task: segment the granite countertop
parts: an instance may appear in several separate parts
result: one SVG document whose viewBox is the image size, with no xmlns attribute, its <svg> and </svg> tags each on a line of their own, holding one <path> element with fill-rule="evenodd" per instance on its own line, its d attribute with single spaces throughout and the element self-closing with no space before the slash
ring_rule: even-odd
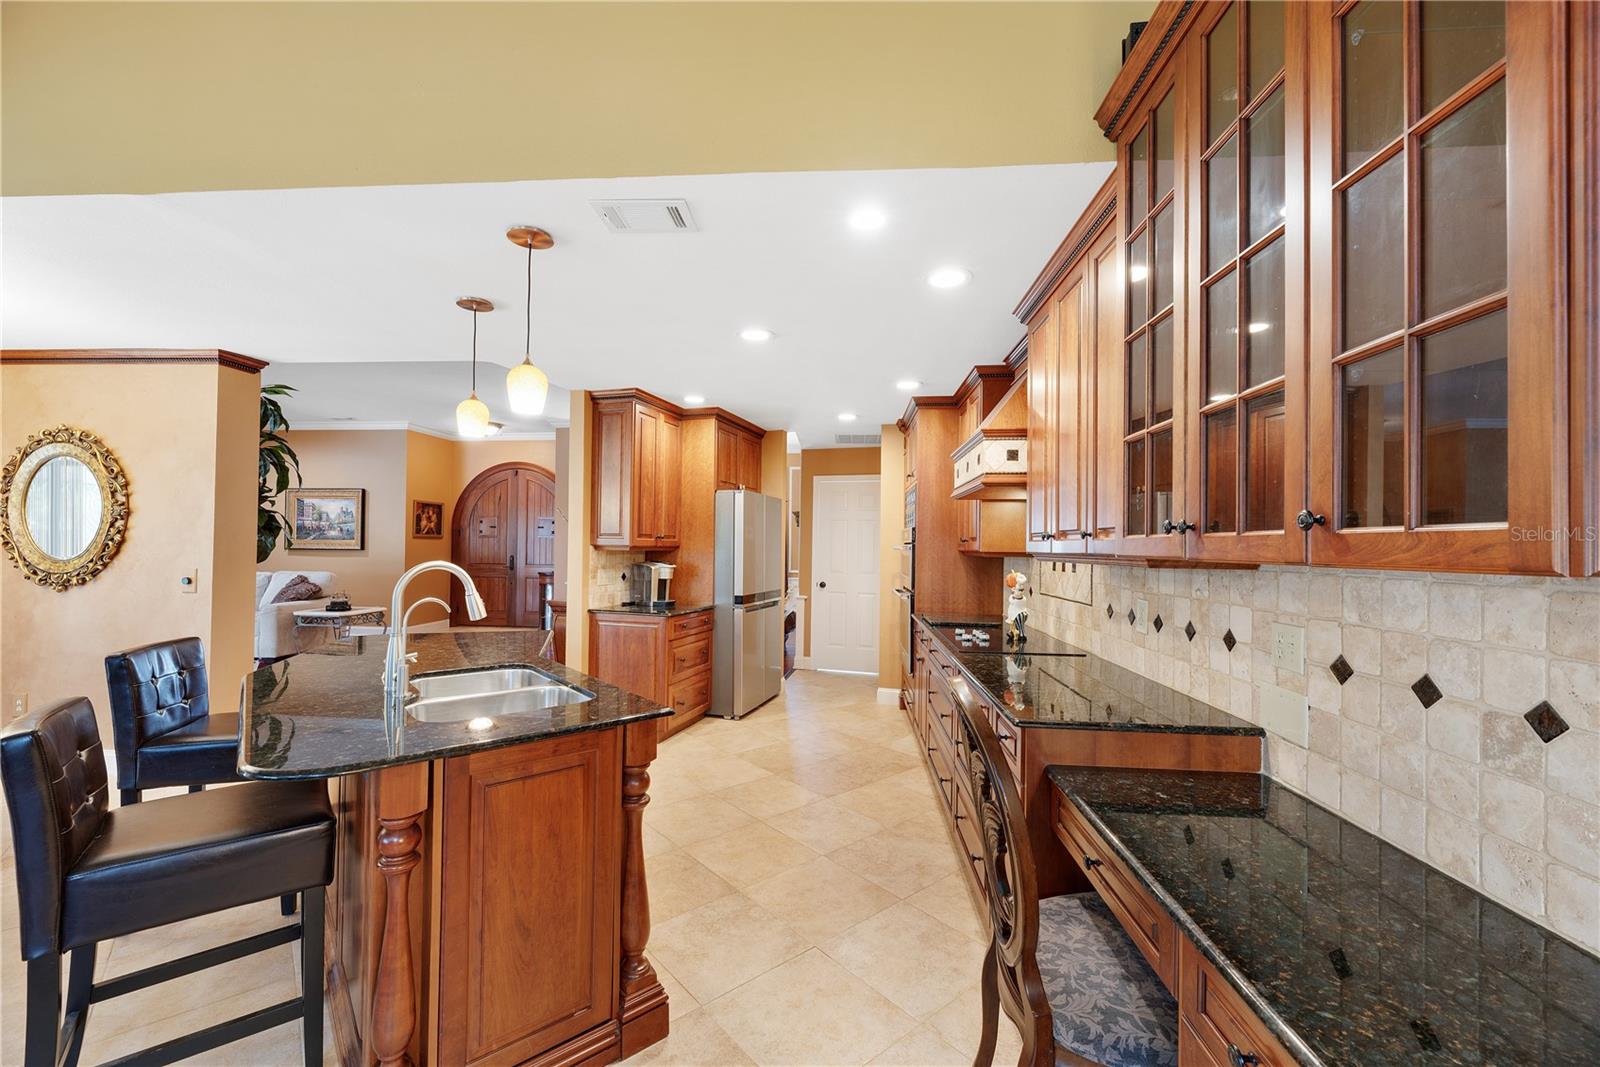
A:
<svg viewBox="0 0 1600 1067">
<path fill-rule="evenodd" d="M 1600 1063 L 1600 959 L 1264 776 L 1252 774 L 1055 767 L 1049 776 L 1302 1064 L 1484 1065 Z"/>
<path fill-rule="evenodd" d="M 1019 726 L 1048 728 L 1153 731 L 1264 736 L 1264 730 L 1222 710 L 1053 638 L 1044 647 L 1074 650 L 1034 653 L 1034 644 L 1048 636 L 1036 633 L 1019 653 L 1002 650 L 975 650 L 952 642 L 942 620 L 919 616 L 971 683 L 979 687 L 1010 721 Z M 981 620 L 962 619 L 960 625 L 983 625 Z"/>
<path fill-rule="evenodd" d="M 387 637 L 359 637 L 296 655 L 247 675 L 242 687 L 240 773 L 252 779 L 324 778 L 534 741 L 558 735 L 614 727 L 670 714 L 670 709 L 535 654 L 546 636 L 543 630 L 474 631 L 410 634 L 407 648 L 418 655 L 410 676 L 504 667 L 530 667 L 595 695 L 593 700 L 532 712 L 496 716 L 490 726 L 472 730 L 466 722 L 421 722 L 408 715 L 394 739 L 385 731 L 383 676 Z"/>
<path fill-rule="evenodd" d="M 672 608 L 654 609 L 643 605 L 629 603 L 607 607 L 588 609 L 592 614 L 625 614 L 659 616 L 666 617 L 697 613 L 712 610 L 713 604 L 675 604 Z"/>
</svg>

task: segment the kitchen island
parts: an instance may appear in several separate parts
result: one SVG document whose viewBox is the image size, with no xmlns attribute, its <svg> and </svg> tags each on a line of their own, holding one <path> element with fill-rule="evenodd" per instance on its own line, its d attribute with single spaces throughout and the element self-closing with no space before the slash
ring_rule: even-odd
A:
<svg viewBox="0 0 1600 1067">
<path fill-rule="evenodd" d="M 327 994 L 339 1061 L 348 1067 L 382 1064 L 585 1064 L 617 1061 L 667 1035 L 667 996 L 644 954 L 650 925 L 641 828 L 660 719 L 671 709 L 537 656 L 542 631 L 453 631 L 412 636 L 412 679 L 526 668 L 573 690 L 574 701 L 539 710 L 484 713 L 463 700 L 455 717 L 385 723 L 382 676 L 386 639 L 362 638 L 299 655 L 254 672 L 243 685 L 240 770 L 247 778 L 328 779 L 339 822 L 334 881 L 327 911 Z"/>
</svg>

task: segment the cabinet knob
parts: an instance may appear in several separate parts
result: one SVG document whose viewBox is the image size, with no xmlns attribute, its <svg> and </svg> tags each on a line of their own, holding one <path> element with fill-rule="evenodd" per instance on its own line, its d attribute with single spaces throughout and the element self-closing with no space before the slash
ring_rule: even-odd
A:
<svg viewBox="0 0 1600 1067">
<path fill-rule="evenodd" d="M 1169 519 L 1164 520 L 1161 527 L 1163 532 L 1168 534 L 1177 533 L 1184 533 L 1195 528 L 1195 524 L 1184 520 L 1180 520 L 1176 523 Z"/>
<path fill-rule="evenodd" d="M 1084 864 L 1087 870 L 1092 870 L 1104 864 L 1103 862 L 1086 854 L 1084 857 Z"/>
<path fill-rule="evenodd" d="M 1323 514 L 1315 514 L 1308 510 L 1301 510 L 1296 517 L 1296 526 L 1303 531 L 1308 531 L 1314 526 L 1325 525 L 1326 519 Z"/>
<path fill-rule="evenodd" d="M 1229 1060 L 1232 1067 L 1253 1067 L 1261 1062 L 1256 1054 L 1241 1051 L 1235 1044 L 1229 1042 L 1227 1048 Z"/>
<path fill-rule="evenodd" d="M 1093 532 L 1089 530 L 1080 531 L 1080 537 L 1086 541 L 1093 538 Z"/>
</svg>

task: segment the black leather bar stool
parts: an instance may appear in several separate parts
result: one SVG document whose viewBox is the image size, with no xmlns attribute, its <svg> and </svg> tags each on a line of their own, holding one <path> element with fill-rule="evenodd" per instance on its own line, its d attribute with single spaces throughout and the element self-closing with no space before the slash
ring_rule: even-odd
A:
<svg viewBox="0 0 1600 1067">
<path fill-rule="evenodd" d="M 203 643 L 195 636 L 133 648 L 105 657 L 105 669 L 111 704 L 120 804 L 139 803 L 143 789 L 183 786 L 198 793 L 204 785 L 237 780 L 238 714 L 211 714 Z"/>
<path fill-rule="evenodd" d="M 119 1067 L 158 1067 L 300 1018 L 306 1067 L 322 1063 L 324 887 L 332 881 L 335 823 L 323 782 L 255 782 L 108 810 L 108 784 L 103 750 L 92 705 L 81 696 L 10 724 L 0 735 L 0 769 L 13 828 L 22 956 L 28 967 L 25 1067 L 76 1067 L 91 1004 L 300 939 L 303 995 L 116 1060 Z M 285 894 L 300 894 L 302 921 L 97 983 L 93 979 L 97 944 L 101 941 Z M 71 953 L 67 993 L 61 993 L 62 956 Z"/>
</svg>

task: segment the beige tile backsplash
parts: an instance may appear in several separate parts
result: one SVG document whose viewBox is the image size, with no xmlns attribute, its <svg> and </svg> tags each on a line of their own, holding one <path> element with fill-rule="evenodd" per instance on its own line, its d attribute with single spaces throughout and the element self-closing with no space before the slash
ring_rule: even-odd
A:
<svg viewBox="0 0 1600 1067">
<path fill-rule="evenodd" d="M 1277 780 L 1591 950 L 1600 950 L 1600 581 L 1433 574 L 1415 575 L 1284 567 L 1238 570 L 1150 569 L 1134 565 L 1076 564 L 1013 558 L 1006 565 L 1031 577 L 1031 626 L 1252 722 L 1261 723 L 1262 688 L 1273 685 L 1308 698 L 1305 746 L 1268 729 L 1265 769 Z M 1277 668 L 1270 653 L 1274 622 L 1305 628 L 1305 669 L 1297 672 Z M 1570 728 L 1546 744 L 1523 716 L 1546 700 Z M 1443 696 L 1429 707 L 1411 688 L 1425 673 Z M 1148 632 L 1138 633 L 1127 614 L 1141 598 L 1148 603 Z M 1341 655 L 1354 672 L 1342 686 L 1329 666 Z M 1223 638 L 1230 630 L 1236 643 L 1230 652 Z"/>
<path fill-rule="evenodd" d="M 617 607 L 627 600 L 627 584 L 626 575 L 632 563 L 645 561 L 647 557 L 643 552 L 617 551 L 594 551 L 589 555 L 590 569 L 588 584 L 589 608 Z"/>
</svg>

